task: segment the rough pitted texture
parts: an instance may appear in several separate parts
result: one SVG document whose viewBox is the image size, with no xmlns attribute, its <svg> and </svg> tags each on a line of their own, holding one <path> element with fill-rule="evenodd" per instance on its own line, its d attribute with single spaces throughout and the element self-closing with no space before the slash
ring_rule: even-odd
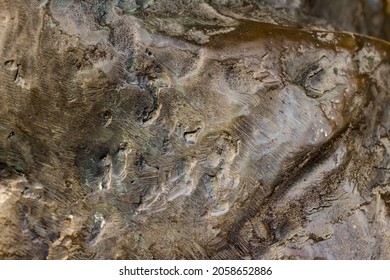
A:
<svg viewBox="0 0 390 280">
<path fill-rule="evenodd" d="M 390 259 L 390 114 L 390 50 L 388 25 L 390 13 L 390 1 L 240 1 L 218 0 L 205 1 L 133 0 L 43 1 L 0 0 L 0 259 Z"/>
</svg>

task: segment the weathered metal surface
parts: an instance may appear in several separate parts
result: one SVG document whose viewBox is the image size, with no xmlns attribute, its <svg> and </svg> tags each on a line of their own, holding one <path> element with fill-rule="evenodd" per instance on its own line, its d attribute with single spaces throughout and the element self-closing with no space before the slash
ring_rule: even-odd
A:
<svg viewBox="0 0 390 280">
<path fill-rule="evenodd" d="M 302 10 L 302 2 L 296 1 L 279 11 L 276 4 L 261 2 L 256 14 L 242 4 L 235 7 L 225 1 L 14 1 L 0 0 L 0 7 L 0 258 L 5 259 L 142 259 L 284 258 L 369 259 L 390 258 L 389 211 L 389 164 L 390 44 L 385 40 L 334 30 L 347 24 L 334 25 L 294 12 Z M 387 20 L 389 13 L 384 10 L 380 27 Z M 370 34 L 371 27 L 365 33 L 385 38 L 387 33 Z M 304 27 L 297 23 L 300 17 L 307 23 Z M 261 14 L 268 15 L 261 23 Z"/>
</svg>

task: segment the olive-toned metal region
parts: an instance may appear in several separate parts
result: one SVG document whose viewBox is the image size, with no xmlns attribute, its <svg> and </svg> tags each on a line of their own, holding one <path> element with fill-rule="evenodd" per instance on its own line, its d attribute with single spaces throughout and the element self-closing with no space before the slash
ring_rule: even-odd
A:
<svg viewBox="0 0 390 280">
<path fill-rule="evenodd" d="M 390 1 L 342 1 L 168 0 L 86 0 L 42 0 L 38 1 L 0 0 L 0 259 L 390 259 L 390 138 L 390 54 L 389 31 Z"/>
</svg>

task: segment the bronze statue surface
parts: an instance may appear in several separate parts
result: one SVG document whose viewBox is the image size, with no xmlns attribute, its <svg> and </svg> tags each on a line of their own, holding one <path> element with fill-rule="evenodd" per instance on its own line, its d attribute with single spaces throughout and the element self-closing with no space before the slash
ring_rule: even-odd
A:
<svg viewBox="0 0 390 280">
<path fill-rule="evenodd" d="M 0 0 L 0 259 L 390 259 L 390 42 L 390 1 L 245 1 L 94 0 L 44 1 Z M 363 3 L 362 10 L 355 7 L 356 2 Z M 345 17 L 337 8 L 346 10 Z"/>
</svg>

